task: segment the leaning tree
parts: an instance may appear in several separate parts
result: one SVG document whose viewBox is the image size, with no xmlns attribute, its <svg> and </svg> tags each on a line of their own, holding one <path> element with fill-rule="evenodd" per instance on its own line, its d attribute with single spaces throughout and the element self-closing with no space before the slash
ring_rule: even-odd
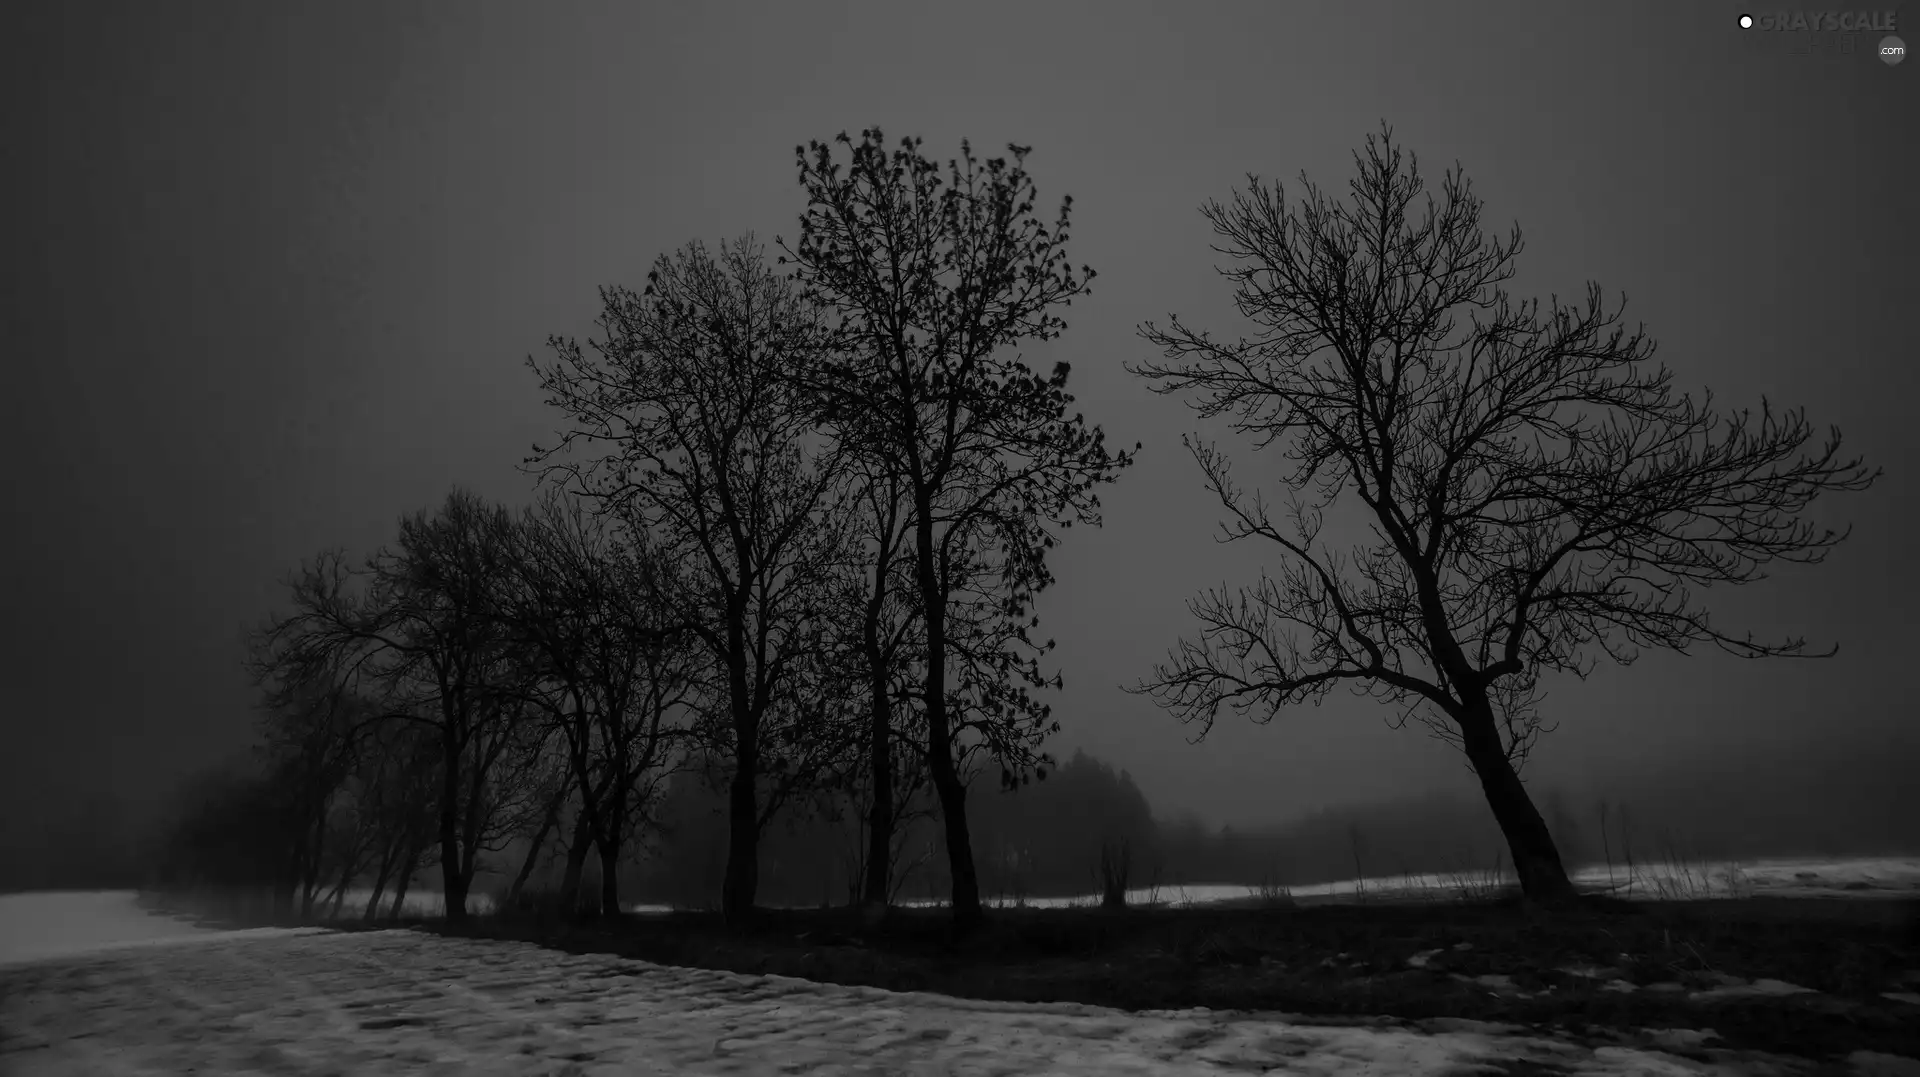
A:
<svg viewBox="0 0 1920 1077">
<path fill-rule="evenodd" d="M 1525 895 L 1534 900 L 1561 900 L 1573 892 L 1549 832 L 1517 774 L 1539 729 L 1542 673 L 1590 673 L 1592 648 L 1625 665 L 1647 646 L 1682 651 L 1703 640 L 1739 656 L 1811 655 L 1802 639 L 1767 642 L 1716 627 L 1692 589 L 1759 580 L 1772 560 L 1817 564 L 1844 536 L 1802 517 L 1821 491 L 1866 489 L 1879 472 L 1840 456 L 1837 428 L 1817 452 L 1804 451 L 1814 432 L 1801 411 L 1717 414 L 1710 398 L 1678 394 L 1643 331 L 1627 332 L 1591 283 L 1583 306 L 1513 301 L 1504 289 L 1522 242 L 1517 228 L 1503 241 L 1481 232 L 1481 204 L 1457 168 L 1445 174 L 1438 206 L 1388 130 L 1368 141 L 1346 204 L 1307 182 L 1296 206 L 1251 175 L 1248 190 L 1203 208 L 1230 259 L 1238 311 L 1262 329 L 1229 345 L 1179 323 L 1140 329 L 1168 361 L 1132 368 L 1161 393 L 1185 393 L 1200 416 L 1230 416 L 1233 428 L 1289 459 L 1285 520 L 1275 520 L 1267 498 L 1236 483 L 1225 452 L 1194 437 L 1186 444 L 1227 513 L 1222 542 L 1257 537 L 1277 547 L 1283 566 L 1247 588 L 1211 590 L 1189 604 L 1204 627 L 1135 688 L 1205 734 L 1222 707 L 1268 722 L 1281 706 L 1321 698 L 1338 684 L 1392 703 L 1465 753 L 1505 836 Z M 1372 538 L 1342 553 L 1320 539 L 1323 512 L 1352 490 Z"/>
</svg>

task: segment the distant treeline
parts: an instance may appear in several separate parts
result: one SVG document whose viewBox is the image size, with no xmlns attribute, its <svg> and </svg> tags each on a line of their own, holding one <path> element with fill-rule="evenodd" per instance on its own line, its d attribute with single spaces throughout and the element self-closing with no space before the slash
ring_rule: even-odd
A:
<svg viewBox="0 0 1920 1077">
<path fill-rule="evenodd" d="M 967 802 L 984 893 L 1002 899 L 1096 894 L 1102 848 L 1125 845 L 1133 888 L 1207 883 L 1301 885 L 1366 876 L 1435 872 L 1484 872 L 1507 866 L 1503 839 L 1484 803 L 1466 791 L 1329 807 L 1290 822 L 1255 827 L 1212 826 L 1189 814 L 1154 809 L 1128 772 L 1079 751 L 1045 779 L 1012 791 L 981 789 Z M 1570 865 L 1659 860 L 1672 855 L 1692 860 L 1920 854 L 1920 788 L 1908 781 L 1916 746 L 1902 741 L 1881 757 L 1861 755 L 1856 745 L 1714 768 L 1677 761 L 1608 783 L 1611 799 L 1589 789 L 1547 785 L 1538 790 L 1542 809 Z M 716 902 L 725 853 L 725 799 L 691 772 L 676 776 L 655 842 L 625 869 L 622 891 L 635 901 L 701 908 Z M 847 904 L 857 878 L 857 827 L 826 812 L 789 813 L 768 828 L 762 869 L 764 901 L 781 905 Z M 947 884 L 939 826 L 925 814 L 916 816 L 902 838 L 900 899 L 943 898 Z"/>
<path fill-rule="evenodd" d="M 969 801 L 986 893 L 1008 897 L 1091 893 L 1103 842 L 1129 843 L 1132 886 L 1226 883 L 1302 885 L 1353 876 L 1355 856 L 1368 875 L 1491 868 L 1502 857 L 1498 829 L 1471 791 L 1327 808 L 1295 821 L 1264 827 L 1220 827 L 1149 802 L 1128 773 L 1078 751 L 1047 778 L 1011 792 L 983 789 Z M 1920 754 L 1910 738 L 1890 740 L 1878 754 L 1851 743 L 1711 767 L 1676 760 L 1635 777 L 1607 781 L 1607 833 L 1603 842 L 1599 797 L 1550 785 L 1540 792 L 1544 811 L 1570 863 L 1598 863 L 1608 855 L 1658 856 L 1665 846 L 1700 859 L 1920 854 L 1920 787 L 1908 779 Z M 0 890 L 133 888 L 154 883 L 155 847 L 141 841 L 141 831 L 178 830 L 180 812 L 133 814 L 110 798 L 46 821 L 37 845 L 14 839 L 17 856 L 0 862 Z M 625 890 L 631 900 L 698 907 L 716 901 L 725 852 L 725 800 L 693 771 L 674 776 L 659 835 L 625 864 Z M 857 828 L 822 809 L 776 819 L 767 837 L 764 901 L 787 905 L 847 902 Z M 900 839 L 914 865 L 899 882 L 903 899 L 943 895 L 939 828 L 921 815 Z M 194 782 L 180 801 L 204 803 L 202 834 L 236 794 L 236 768 L 221 768 L 222 779 Z M 519 865 L 523 842 L 490 863 L 496 890 Z M 563 849 L 557 845 L 538 875 L 559 878 Z"/>
</svg>

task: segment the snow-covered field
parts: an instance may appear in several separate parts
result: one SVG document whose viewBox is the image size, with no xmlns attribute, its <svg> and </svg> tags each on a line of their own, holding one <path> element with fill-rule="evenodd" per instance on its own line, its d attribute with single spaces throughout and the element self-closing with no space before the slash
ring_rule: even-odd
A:
<svg viewBox="0 0 1920 1077">
<path fill-rule="evenodd" d="M 1874 898 L 1920 896 L 1920 857 L 1889 857 L 1828 861 L 1794 859 L 1692 863 L 1664 862 L 1586 866 L 1572 873 L 1580 889 L 1634 899 L 1692 899 L 1757 896 Z M 1289 887 L 1286 892 L 1296 900 L 1335 902 L 1366 900 L 1431 900 L 1480 894 L 1517 884 L 1512 875 L 1481 871 L 1390 876 Z M 1129 904 L 1181 906 L 1260 899 L 1261 889 L 1243 884 L 1166 884 L 1129 890 Z M 417 917 L 436 917 L 445 913 L 441 893 L 429 888 L 412 888 L 403 903 L 404 913 Z M 1098 904 L 1098 894 L 1069 897 L 995 898 L 989 903 L 1001 906 L 1064 907 Z M 341 919 L 361 920 L 372 891 L 361 888 L 349 890 L 341 906 Z M 481 916 L 493 910 L 493 898 L 483 890 L 469 896 L 469 910 Z M 671 912 L 670 905 L 626 902 L 625 911 L 639 914 Z M 383 918 L 390 912 L 391 897 L 381 901 L 379 912 Z M 907 900 L 902 905 L 927 906 L 938 902 Z"/>
<path fill-rule="evenodd" d="M 1702 1043 L 1710 1032 L 1651 1029 L 1625 1043 L 1588 1045 L 1475 1022 L 1321 1022 L 1286 1015 L 1191 1011 L 1133 1014 L 1085 1006 L 1007 1004 L 663 966 L 605 955 L 574 955 L 518 943 L 455 939 L 409 931 L 342 933 L 315 929 L 214 931 L 141 911 L 131 892 L 0 896 L 0 1072 L 17 1075 L 240 1074 L 736 1074 L 1384 1074 L 1551 1073 L 1629 1075 L 1815 1072 L 1808 1062 L 1748 1054 L 1704 1063 L 1666 1051 Z M 1753 892 L 1910 893 L 1920 881 L 1920 859 L 1831 864 L 1745 865 L 1735 883 Z M 1920 1072 L 1920 1062 L 1861 1053 L 1849 1069 L 1860 1077 Z M 1381 892 L 1383 880 L 1325 888 L 1326 896 Z M 1160 894 L 1161 900 L 1218 900 L 1248 893 L 1205 894 Z M 1424 880 L 1400 880 L 1398 890 L 1416 893 Z"/>
<path fill-rule="evenodd" d="M 1535 1062 L 1569 1074 L 1647 1075 L 1712 1073 L 1715 1069 L 1662 1052 L 1650 1033 L 1644 1046 L 1587 1047 L 1475 1023 L 1320 1025 L 1281 1016 L 1180 1012 L 1133 1014 L 1075 1005 L 1011 1005 L 662 966 L 607 956 L 565 954 L 524 944 L 450 939 L 407 930 L 358 933 L 210 933 L 184 945 L 181 933 L 54 960 L 45 954 L 0 968 L 0 1068 L 17 1075 L 226 1074 L 822 1074 L 1187 1074 L 1276 1070 L 1289 1073 L 1456 1074 Z M 134 895 L 90 895 L 88 904 L 124 929 Z M 14 898 L 9 913 L 31 913 L 33 902 Z"/>
<path fill-rule="evenodd" d="M 1573 872 L 1572 879 L 1580 889 L 1637 900 L 1689 900 L 1753 896 L 1802 897 L 1896 898 L 1920 896 L 1920 857 L 1879 857 L 1831 861 L 1800 859 L 1692 862 L 1668 861 L 1590 865 Z M 1385 876 L 1285 888 L 1291 898 L 1330 901 L 1442 899 L 1477 894 L 1517 884 L 1511 873 L 1464 872 Z M 1163 903 L 1176 906 L 1259 899 L 1261 889 L 1243 885 L 1200 884 L 1196 885 L 1165 884 L 1130 889 L 1130 904 Z M 1097 903 L 1097 895 L 1060 898 L 1028 898 L 1022 903 L 1032 907 L 1058 907 Z"/>
</svg>

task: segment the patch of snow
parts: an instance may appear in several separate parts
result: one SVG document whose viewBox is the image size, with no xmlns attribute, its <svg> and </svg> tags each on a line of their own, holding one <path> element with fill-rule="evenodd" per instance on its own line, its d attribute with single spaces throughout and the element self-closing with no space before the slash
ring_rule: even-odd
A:
<svg viewBox="0 0 1920 1077">
<path fill-rule="evenodd" d="M 1452 978 L 1460 982 L 1474 984 L 1500 991 L 1519 991 L 1518 987 L 1514 984 L 1510 975 L 1506 974 L 1483 974 L 1471 977 L 1455 973 Z"/>
<path fill-rule="evenodd" d="M 1762 978 L 1749 983 L 1738 983 L 1692 993 L 1689 997 L 1695 1000 L 1703 1000 L 1734 997 L 1782 997 L 1800 994 L 1815 993 L 1812 989 L 1774 979 Z"/>
<path fill-rule="evenodd" d="M 1584 1068 L 1577 1072 L 1584 1074 L 1602 1074 L 1638 1077 L 1680 1077 L 1684 1075 L 1719 1074 L 1724 1072 L 1721 1068 L 1670 1056 L 1654 1055 L 1630 1048 L 1608 1046 L 1596 1048 L 1593 1053 L 1594 1068 Z"/>
<path fill-rule="evenodd" d="M 1535 1067 L 1586 1077 L 1713 1074 L 1714 1067 L 1656 1050 L 1610 1046 L 1598 1049 L 1490 1023 L 1464 1022 L 1416 1027 L 1384 1019 L 1321 1023 L 1278 1015 L 1189 1010 L 1131 1013 L 1075 1004 L 1012 1004 L 658 965 L 606 955 L 574 955 L 522 943 L 450 938 L 412 931 L 295 934 L 211 933 L 218 945 L 104 947 L 67 959 L 0 966 L 10 1070 L 22 1077 L 78 1073 L 107 1077 L 148 1073 L 302 1071 L 494 1074 L 845 1074 L 855 1058 L 870 1072 L 1098 1075 L 1197 1074 L 1228 1068 L 1308 1074 L 1439 1074 Z M 119 902 L 94 903 L 122 914 Z"/>
<path fill-rule="evenodd" d="M 140 907 L 134 891 L 101 892 L 32 892 L 0 895 L 0 966 L 61 958 L 128 947 L 166 946 L 218 940 L 282 938 L 315 933 L 317 928 L 271 929 L 224 931 L 199 927 L 187 920 L 154 914 Z"/>
<path fill-rule="evenodd" d="M 1854 1052 L 1847 1057 L 1853 1068 L 1853 1077 L 1920 1077 L 1920 1060 L 1894 1055 L 1862 1050 Z"/>
<path fill-rule="evenodd" d="M 1644 1029 L 1643 1031 L 1654 1045 L 1665 1049 L 1676 1050 L 1698 1050 L 1710 1041 L 1720 1039 L 1719 1035 L 1713 1029 Z"/>
<path fill-rule="evenodd" d="M 1611 979 L 1619 977 L 1621 970 L 1614 968 L 1603 968 L 1592 966 L 1565 966 L 1556 970 L 1562 973 L 1579 978 L 1594 979 Z"/>
<path fill-rule="evenodd" d="M 1587 865 L 1569 873 L 1578 889 L 1630 899 L 1699 899 L 1757 895 L 1799 897 L 1895 897 L 1920 895 L 1920 857 L 1875 857 L 1833 861 L 1786 859 L 1684 862 L 1679 860 Z M 1444 900 L 1517 888 L 1517 880 L 1509 870 L 1497 876 L 1487 872 L 1407 874 L 1290 886 L 1291 897 L 1319 902 Z M 1247 884 L 1203 884 L 1133 888 L 1128 893 L 1129 904 L 1183 906 L 1260 898 L 1260 888 Z M 1018 905 L 1036 908 L 1078 907 L 1099 904 L 1097 895 L 990 900 L 996 908 Z M 941 903 L 922 900 L 904 903 L 924 907 Z"/>
</svg>

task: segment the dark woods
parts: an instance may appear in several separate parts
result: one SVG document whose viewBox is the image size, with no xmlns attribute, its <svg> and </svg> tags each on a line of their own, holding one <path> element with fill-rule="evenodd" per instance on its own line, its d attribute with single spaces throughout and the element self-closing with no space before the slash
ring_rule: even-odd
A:
<svg viewBox="0 0 1920 1077">
<path fill-rule="evenodd" d="M 1328 845 L 1305 823 L 1289 841 L 1156 821 L 1132 780 L 1082 756 L 1055 770 L 1044 744 L 1059 728 L 1045 694 L 1062 683 L 1035 610 L 1066 528 L 1101 524 L 1099 489 L 1133 461 L 1073 408 L 1066 363 L 1038 372 L 1020 360 L 1022 342 L 1051 340 L 1096 275 L 1066 259 L 1070 199 L 1045 223 L 1019 146 L 1005 159 L 935 162 L 873 130 L 796 151 L 806 210 L 774 262 L 750 236 L 712 252 L 697 241 L 656 261 L 643 289 L 603 288 L 596 339 L 555 339 L 529 364 L 557 430 L 523 465 L 540 482 L 537 505 L 517 512 L 464 491 L 402 521 L 392 544 L 361 560 L 324 552 L 290 577 L 287 607 L 248 639 L 263 706 L 258 760 L 188 791 L 164 863 L 168 885 L 252 894 L 284 916 L 311 916 L 369 888 L 364 917 L 400 909 L 416 873 L 431 871 L 456 923 L 480 881 L 504 903 L 612 910 L 644 893 L 748 917 L 758 902 L 857 904 L 877 913 L 904 897 L 940 897 L 963 928 L 981 919 L 984 895 L 1117 892 L 1154 883 L 1299 880 L 1333 856 L 1362 871 L 1433 870 L 1464 843 L 1429 835 L 1365 864 L 1356 825 Z M 1369 140 L 1347 206 L 1308 184 L 1297 208 L 1262 185 L 1206 208 L 1255 338 L 1228 345 L 1178 322 L 1142 330 L 1166 358 L 1134 372 L 1291 463 L 1242 485 L 1224 451 L 1194 437 L 1188 448 L 1226 513 L 1225 539 L 1270 542 L 1274 574 L 1191 603 L 1201 629 L 1135 689 L 1204 733 L 1223 707 L 1259 720 L 1340 687 L 1386 701 L 1464 754 L 1490 811 L 1453 829 L 1483 832 L 1533 899 L 1568 897 L 1569 810 L 1538 806 L 1518 775 L 1546 720 L 1544 677 L 1704 641 L 1744 657 L 1807 653 L 1802 640 L 1761 641 L 1714 626 L 1689 589 L 1758 579 L 1772 560 L 1816 562 L 1845 535 L 1816 530 L 1800 515 L 1819 492 L 1865 489 L 1874 474 L 1830 442 L 1809 456 L 1810 426 L 1798 412 L 1721 416 L 1684 394 L 1592 287 L 1583 307 L 1514 302 L 1505 292 L 1520 238 L 1488 239 L 1466 180 L 1449 172 L 1435 205 L 1414 162 L 1383 137 Z M 1329 550 L 1322 513 L 1348 493 L 1366 516 L 1374 544 Z"/>
</svg>

